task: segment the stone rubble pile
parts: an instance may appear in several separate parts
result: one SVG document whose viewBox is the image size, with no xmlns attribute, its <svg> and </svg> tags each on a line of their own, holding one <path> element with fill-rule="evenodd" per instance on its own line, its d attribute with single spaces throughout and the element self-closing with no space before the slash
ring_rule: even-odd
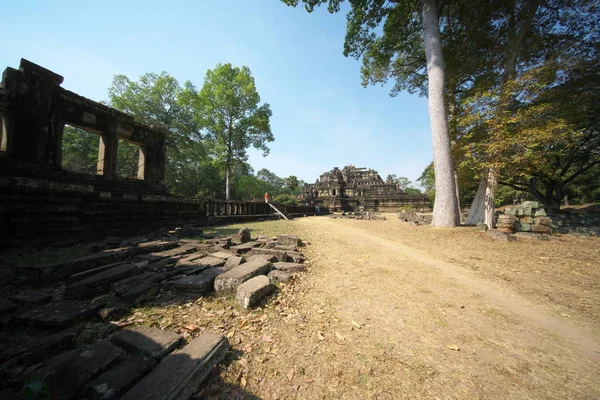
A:
<svg viewBox="0 0 600 400">
<path fill-rule="evenodd" d="M 349 219 L 366 220 L 386 220 L 387 218 L 379 212 L 368 211 L 364 212 L 359 211 L 352 213 L 347 213 L 339 215 L 333 215 L 330 217 L 335 219 L 339 218 Z"/>
<path fill-rule="evenodd" d="M 419 213 L 415 210 L 403 210 L 398 213 L 398 217 L 401 221 L 410 223 L 416 225 L 424 225 L 431 224 L 432 220 L 432 214 Z"/>
<path fill-rule="evenodd" d="M 525 201 L 517 206 L 509 206 L 505 208 L 504 213 L 499 215 L 496 224 L 498 230 L 509 233 L 516 232 L 530 232 L 536 234 L 552 234 L 552 219 L 546 216 L 544 208 L 536 201 Z"/>
<path fill-rule="evenodd" d="M 33 327 L 40 332 L 39 336 L 17 346 L 0 346 L 0 399 L 29 389 L 23 387 L 31 382 L 46 385 L 51 398 L 72 399 L 187 399 L 194 394 L 213 368 L 221 362 L 229 346 L 226 338 L 218 334 L 205 332 L 182 347 L 182 338 L 177 334 L 156 328 L 126 329 L 109 338 L 110 328 L 97 342 L 83 348 L 75 348 L 75 338 L 84 333 L 82 322 L 92 319 L 111 319 L 131 306 L 142 303 L 165 291 L 171 291 L 183 297 L 195 299 L 213 293 L 217 296 L 231 296 L 243 309 L 255 306 L 276 290 L 276 283 L 289 281 L 294 274 L 304 270 L 304 257 L 300 251 L 301 240 L 293 235 L 251 238 L 250 230 L 242 229 L 237 235 L 200 240 L 190 239 L 133 243 L 128 247 L 109 248 L 81 258 L 44 265 L 28 265 L 20 267 L 17 273 L 25 275 L 30 285 L 37 288 L 0 296 L 0 322 L 4 326 Z M 110 238 L 104 242 L 111 247 L 125 242 Z M 49 285 L 61 288 L 51 291 Z M 104 324 L 114 329 L 114 325 Z"/>
</svg>

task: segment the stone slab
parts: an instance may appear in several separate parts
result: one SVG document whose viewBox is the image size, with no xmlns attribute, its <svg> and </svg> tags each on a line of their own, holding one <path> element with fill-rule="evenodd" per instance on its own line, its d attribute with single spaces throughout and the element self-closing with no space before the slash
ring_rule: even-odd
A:
<svg viewBox="0 0 600 400">
<path fill-rule="evenodd" d="M 287 261 L 287 252 L 283 250 L 279 250 L 264 248 L 255 248 L 250 251 L 249 255 L 251 256 L 258 255 L 268 255 L 276 257 L 278 261 L 282 262 L 283 261 Z"/>
<path fill-rule="evenodd" d="M 261 260 L 273 263 L 274 262 L 278 262 L 278 258 L 275 256 L 271 254 L 259 254 L 249 255 L 248 253 L 247 257 L 247 261 L 250 261 Z"/>
<path fill-rule="evenodd" d="M 298 252 L 287 251 L 287 260 L 283 260 L 281 261 L 285 261 L 297 263 L 303 263 L 305 259 L 302 253 Z"/>
<path fill-rule="evenodd" d="M 552 232 L 551 227 L 546 225 L 533 224 L 535 225 L 531 225 L 531 231 L 535 233 L 551 234 Z M 542 218 L 546 218 L 544 217 L 539 217 Z"/>
<path fill-rule="evenodd" d="M 9 313 L 13 311 L 17 308 L 17 305 L 11 301 L 10 301 L 6 299 L 0 299 L 0 315 L 4 315 Z"/>
<path fill-rule="evenodd" d="M 277 236 L 277 241 L 279 245 L 284 246 L 292 246 L 297 247 L 300 245 L 300 241 L 298 237 L 299 236 L 288 234 L 281 234 Z"/>
<path fill-rule="evenodd" d="M 108 292 L 112 283 L 126 278 L 136 273 L 137 267 L 133 264 L 122 264 L 112 268 L 101 272 L 66 286 L 64 292 L 64 298 L 70 298 L 81 299 Z"/>
<path fill-rule="evenodd" d="M 268 275 L 268 277 L 271 283 L 284 283 L 289 282 L 289 281 L 292 277 L 292 273 L 281 270 L 275 270 L 271 271 Z"/>
<path fill-rule="evenodd" d="M 87 382 L 100 374 L 116 363 L 124 356 L 124 352 L 120 349 L 107 341 L 101 341 L 82 349 L 74 350 L 59 355 L 51 359 L 45 363 L 38 369 L 26 375 L 24 380 L 29 381 L 38 380 L 43 381 L 48 384 L 50 395 L 52 399 L 69 399 L 80 398 L 78 392 L 84 387 Z"/>
<path fill-rule="evenodd" d="M 147 273 L 112 284 L 112 291 L 123 301 L 128 304 L 136 304 L 141 303 L 158 294 L 160 290 L 160 285 L 157 283 L 169 277 L 159 273 Z"/>
<path fill-rule="evenodd" d="M 118 248 L 116 249 L 112 249 L 106 250 L 87 256 L 81 258 L 74 261 L 70 264 L 70 275 L 89 270 L 103 265 L 125 261 L 129 261 L 131 257 L 131 253 L 130 248 Z"/>
<path fill-rule="evenodd" d="M 99 273 L 127 263 L 125 260 L 120 262 L 103 265 L 86 271 L 84 271 L 71 275 L 68 280 L 68 283 L 72 283 L 86 278 Z"/>
<path fill-rule="evenodd" d="M 235 256 L 233 253 L 229 252 L 221 251 L 217 251 L 219 252 L 209 253 L 208 256 L 210 257 L 217 258 L 221 259 L 226 260 L 230 258 Z"/>
<path fill-rule="evenodd" d="M 88 400 L 107 400 L 118 399 L 123 393 L 129 389 L 151 370 L 157 362 L 151 357 L 138 355 L 132 356 L 121 362 L 90 382 L 84 389 L 84 397 Z"/>
<path fill-rule="evenodd" d="M 291 251 L 297 251 L 297 246 L 291 245 L 277 245 L 273 248 L 276 250 Z"/>
<path fill-rule="evenodd" d="M 203 382 L 208 376 L 211 370 L 223 360 L 229 347 L 227 340 L 223 335 L 211 333 L 203 333 L 183 348 L 172 353 L 162 360 L 157 367 L 132 388 L 123 396 L 121 400 L 188 400 L 198 389 Z"/>
<path fill-rule="evenodd" d="M 216 277 L 214 284 L 215 291 L 217 295 L 225 295 L 233 293 L 236 293 L 238 286 L 252 278 L 259 275 L 266 275 L 271 270 L 271 264 L 263 260 L 253 260 L 240 265 Z"/>
<path fill-rule="evenodd" d="M 516 241 L 516 236 L 512 235 L 509 233 L 496 230 L 489 230 L 485 233 L 494 240 L 505 241 Z"/>
<path fill-rule="evenodd" d="M 179 246 L 179 243 L 175 241 L 154 241 L 150 242 L 142 243 L 136 246 L 131 247 L 130 251 L 132 256 L 136 256 L 142 254 L 154 252 L 158 252 L 168 250 Z"/>
<path fill-rule="evenodd" d="M 241 255 L 239 254 L 244 254 L 250 251 L 254 248 L 260 246 L 262 243 L 256 241 L 252 241 L 250 242 L 244 243 L 239 245 L 233 246 L 230 247 L 230 250 L 236 254 Z"/>
<path fill-rule="evenodd" d="M 226 260 L 221 258 L 213 257 L 209 255 L 205 257 L 197 259 L 193 261 L 193 264 L 201 266 L 210 267 L 208 268 L 220 267 L 224 265 Z"/>
<path fill-rule="evenodd" d="M 45 305 L 38 306 L 28 310 L 21 314 L 14 317 L 15 321 L 20 322 L 31 323 L 36 325 L 57 326 L 66 326 L 71 325 L 83 318 L 95 315 L 97 311 L 106 305 L 106 301 L 87 301 L 61 300 Z"/>
<path fill-rule="evenodd" d="M 305 270 L 305 266 L 304 265 L 300 263 L 286 262 L 278 262 L 272 264 L 275 269 L 287 272 L 292 273 L 303 271 Z"/>
<path fill-rule="evenodd" d="M 240 285 L 237 290 L 236 300 L 243 308 L 247 309 L 259 303 L 262 299 L 270 294 L 275 290 L 275 286 L 270 281 L 269 277 L 262 275 L 250 279 Z"/>
<path fill-rule="evenodd" d="M 209 268 L 196 275 L 187 276 L 173 282 L 173 287 L 179 292 L 203 296 L 208 294 L 213 291 L 216 277 L 224 273 L 225 269 L 218 267 L 216 268 Z"/>
<path fill-rule="evenodd" d="M 179 344 L 182 338 L 178 335 L 172 332 L 167 331 L 152 327 L 143 327 L 135 329 L 126 330 L 112 337 L 111 340 L 114 344 L 121 347 L 130 353 L 136 355 L 142 355 L 152 357 L 159 360 L 174 350 Z"/>
<path fill-rule="evenodd" d="M 476 227 L 478 231 L 483 231 L 483 232 L 487 231 L 488 227 L 487 224 L 483 223 L 478 223 L 477 222 Z"/>
<path fill-rule="evenodd" d="M 52 294 L 44 291 L 33 291 L 29 290 L 27 291 L 23 291 L 16 295 L 9 297 L 9 300 L 13 301 L 14 303 L 26 305 L 44 304 L 49 302 L 52 298 Z"/>
<path fill-rule="evenodd" d="M 552 219 L 548 217 L 544 216 L 540 216 L 535 218 L 534 223 L 536 225 L 540 225 L 551 226 L 552 224 Z"/>
<path fill-rule="evenodd" d="M 245 257 L 233 256 L 229 258 L 228 258 L 226 262 L 223 267 L 225 271 L 229 270 L 245 262 Z"/>
<path fill-rule="evenodd" d="M 178 258 L 183 256 L 195 250 L 195 246 L 191 245 L 183 245 L 167 250 L 158 252 L 154 252 L 143 254 L 136 255 L 133 259 L 134 262 L 145 261 L 151 262 L 155 262 L 167 258 Z"/>
</svg>

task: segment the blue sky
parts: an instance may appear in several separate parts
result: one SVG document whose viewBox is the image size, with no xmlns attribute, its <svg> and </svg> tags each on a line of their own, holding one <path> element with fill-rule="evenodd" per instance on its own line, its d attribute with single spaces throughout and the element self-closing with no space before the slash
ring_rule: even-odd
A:
<svg viewBox="0 0 600 400">
<path fill-rule="evenodd" d="M 295 175 L 308 182 L 314 182 L 320 173 L 350 164 L 378 169 L 383 179 L 390 173 L 415 181 L 432 159 L 431 140 L 426 99 L 405 93 L 393 98 L 389 96 L 390 87 L 361 87 L 360 61 L 342 55 L 345 30 L 345 13 L 330 15 L 324 7 L 309 15 L 302 7 L 291 8 L 276 0 L 126 1 L 28 1 L 10 1 L 2 6 L 3 21 L 0 25 L 0 67 L 18 67 L 21 56 L 65 76 L 63 87 L 95 100 L 105 100 L 113 75 L 123 73 L 133 80 L 145 73 L 166 71 L 183 83 L 188 79 L 200 88 L 206 71 L 219 63 L 231 63 L 236 66 L 247 65 L 252 71 L 262 101 L 270 104 L 273 114 L 271 123 L 275 141 L 270 146 L 270 155 L 264 159 L 258 151 L 250 151 L 250 163 L 256 171 L 265 167 L 280 176 Z"/>
</svg>

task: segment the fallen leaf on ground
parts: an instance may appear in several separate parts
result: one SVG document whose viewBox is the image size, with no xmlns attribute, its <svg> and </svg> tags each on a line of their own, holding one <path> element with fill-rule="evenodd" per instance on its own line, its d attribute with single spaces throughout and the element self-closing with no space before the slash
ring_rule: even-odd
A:
<svg viewBox="0 0 600 400">
<path fill-rule="evenodd" d="M 271 337 L 266 335 L 265 334 L 262 338 L 263 341 L 269 343 L 271 343 L 273 341 Z"/>
<path fill-rule="evenodd" d="M 354 326 L 359 329 L 361 329 L 362 326 L 358 323 L 356 321 L 352 320 L 351 323 Z"/>
<path fill-rule="evenodd" d="M 317 336 L 320 341 L 321 339 L 321 341 L 325 339 L 324 335 L 320 332 L 317 332 Z"/>
<path fill-rule="evenodd" d="M 242 376 L 241 381 L 240 383 L 243 388 L 245 388 L 247 385 L 247 381 L 245 377 L 243 377 Z"/>
<path fill-rule="evenodd" d="M 322 314 L 326 311 L 320 309 L 316 311 L 320 314 Z"/>
<path fill-rule="evenodd" d="M 314 382 L 314 379 L 310 378 L 306 378 L 302 381 L 305 383 L 310 383 Z"/>
<path fill-rule="evenodd" d="M 448 345 L 450 346 L 446 346 L 450 349 L 455 351 L 459 351 L 461 349 L 456 345 Z"/>
<path fill-rule="evenodd" d="M 336 331 L 335 334 L 338 339 L 342 341 L 345 341 L 345 337 L 343 335 Z"/>
<path fill-rule="evenodd" d="M 288 373 L 287 377 L 288 381 L 292 381 L 293 377 L 295 373 L 295 372 L 296 371 L 292 370 Z"/>
</svg>

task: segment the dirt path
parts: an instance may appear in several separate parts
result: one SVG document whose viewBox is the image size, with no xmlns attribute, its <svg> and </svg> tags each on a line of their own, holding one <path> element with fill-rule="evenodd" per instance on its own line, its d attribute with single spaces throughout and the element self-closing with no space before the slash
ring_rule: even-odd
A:
<svg viewBox="0 0 600 400">
<path fill-rule="evenodd" d="M 552 314 L 552 305 L 537 301 L 535 296 L 522 295 L 512 288 L 469 272 L 457 263 L 444 261 L 435 251 L 448 244 L 443 234 L 433 233 L 434 237 L 441 237 L 439 246 L 432 242 L 430 252 L 406 243 L 401 233 L 408 229 L 405 225 L 390 238 L 391 230 L 400 224 L 396 221 L 354 221 L 325 218 L 306 218 L 288 222 L 271 223 L 266 231 L 294 232 L 310 243 L 304 250 L 310 261 L 310 272 L 301 277 L 289 294 L 290 304 L 265 310 L 271 323 L 264 327 L 264 334 L 273 339 L 265 363 L 265 352 L 249 354 L 243 362 L 249 390 L 262 398 L 426 398 L 437 399 L 464 398 L 525 399 L 600 398 L 600 342 L 593 332 L 594 321 L 587 323 L 575 313 L 572 322 Z M 235 364 L 229 371 L 232 379 L 237 373 Z"/>
</svg>

